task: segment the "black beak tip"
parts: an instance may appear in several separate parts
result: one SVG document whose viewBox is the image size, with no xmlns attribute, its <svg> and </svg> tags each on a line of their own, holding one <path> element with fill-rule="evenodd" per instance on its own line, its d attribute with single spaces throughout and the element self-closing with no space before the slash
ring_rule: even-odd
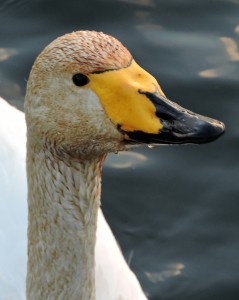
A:
<svg viewBox="0 0 239 300">
<path fill-rule="evenodd" d="M 129 143 L 164 144 L 199 144 L 212 142 L 221 136 L 225 131 L 225 125 L 221 122 L 208 117 L 197 114 L 183 108 L 164 97 L 157 94 L 145 92 L 140 92 L 141 94 L 145 94 L 148 99 L 153 103 L 156 109 L 156 115 L 160 120 L 162 127 L 158 133 L 148 133 L 141 131 L 123 131 L 119 125 L 118 129 L 127 136 L 126 142 Z"/>
<path fill-rule="evenodd" d="M 195 139 L 195 142 L 202 143 L 212 142 L 213 141 L 220 137 L 225 131 L 225 124 L 219 121 L 204 117 L 204 120 L 198 120 L 197 125 L 195 128 L 193 135 Z"/>
</svg>

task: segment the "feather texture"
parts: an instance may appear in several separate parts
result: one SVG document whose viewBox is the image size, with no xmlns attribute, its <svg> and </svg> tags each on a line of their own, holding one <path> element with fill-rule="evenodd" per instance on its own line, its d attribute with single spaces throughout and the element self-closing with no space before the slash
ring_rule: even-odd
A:
<svg viewBox="0 0 239 300">
<path fill-rule="evenodd" d="M 25 164 L 26 148 L 26 128 L 24 114 L 10 105 L 0 97 L 0 205 L 0 212 L 1 212 L 0 225 L 0 300 L 25 300 L 25 285 L 27 252 L 27 190 Z M 100 209 L 98 215 L 96 249 L 95 255 L 96 265 L 96 300 L 133 300 L 137 299 L 142 300 L 146 298 L 134 274 L 129 268 L 105 219 Z"/>
</svg>

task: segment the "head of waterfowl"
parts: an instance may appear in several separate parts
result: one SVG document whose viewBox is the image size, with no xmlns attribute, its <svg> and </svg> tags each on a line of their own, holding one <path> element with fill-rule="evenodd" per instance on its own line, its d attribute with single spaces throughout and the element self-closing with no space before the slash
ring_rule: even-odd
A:
<svg viewBox="0 0 239 300">
<path fill-rule="evenodd" d="M 67 153 L 75 157 L 90 157 L 109 152 L 116 152 L 124 149 L 133 144 L 174 144 L 193 143 L 197 144 L 209 142 L 214 140 L 224 133 L 225 127 L 223 123 L 191 112 L 167 99 L 155 78 L 143 69 L 136 63 L 127 49 L 116 39 L 108 35 L 93 31 L 78 31 L 58 38 L 43 50 L 34 63 L 28 82 L 25 107 L 28 132 L 37 147 L 47 147 L 54 148 L 56 153 Z"/>
</svg>

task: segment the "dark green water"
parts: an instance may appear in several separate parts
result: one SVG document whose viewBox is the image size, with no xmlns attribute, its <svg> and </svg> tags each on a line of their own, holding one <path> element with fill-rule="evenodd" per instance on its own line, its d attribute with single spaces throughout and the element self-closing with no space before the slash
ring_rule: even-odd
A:
<svg viewBox="0 0 239 300">
<path fill-rule="evenodd" d="M 75 30 L 88 29 L 103 31 L 116 37 L 124 43 L 141 65 L 156 77 L 169 98 L 196 112 L 210 116 L 225 122 L 228 131 L 221 139 L 211 144 L 200 146 L 160 147 L 153 149 L 138 149 L 131 153 L 123 155 L 111 155 L 104 168 L 102 208 L 125 254 L 150 299 L 171 300 L 239 300 L 239 294 L 239 161 L 239 18 L 239 0 L 170 0 L 86 1 L 0 0 L 0 49 L 0 76 L 0 95 L 22 108 L 26 82 L 33 61 L 42 48 L 59 35 Z"/>
</svg>

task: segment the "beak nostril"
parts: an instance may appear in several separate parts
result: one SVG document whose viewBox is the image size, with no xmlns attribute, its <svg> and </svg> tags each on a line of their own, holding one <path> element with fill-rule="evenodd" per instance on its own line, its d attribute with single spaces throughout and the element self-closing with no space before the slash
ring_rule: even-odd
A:
<svg viewBox="0 0 239 300">
<path fill-rule="evenodd" d="M 169 114 L 164 113 L 160 113 L 156 112 L 156 114 L 160 119 L 161 120 L 168 121 L 172 123 L 173 121 L 174 123 L 174 118 Z"/>
</svg>

